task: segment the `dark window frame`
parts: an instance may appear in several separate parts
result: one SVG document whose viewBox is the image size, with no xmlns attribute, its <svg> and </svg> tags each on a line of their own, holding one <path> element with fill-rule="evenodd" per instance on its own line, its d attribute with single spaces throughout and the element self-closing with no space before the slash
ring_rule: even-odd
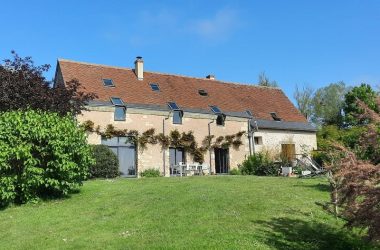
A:
<svg viewBox="0 0 380 250">
<path fill-rule="evenodd" d="M 254 141 L 255 145 L 263 145 L 263 140 L 262 136 L 254 136 Z"/>
<path fill-rule="evenodd" d="M 199 95 L 206 97 L 208 96 L 208 92 L 207 91 L 203 89 L 199 89 L 198 91 Z"/>
<path fill-rule="evenodd" d="M 156 92 L 160 92 L 160 89 L 159 84 L 155 83 L 150 83 L 150 88 L 151 86 L 152 91 Z"/>
<path fill-rule="evenodd" d="M 115 87 L 115 83 L 114 85 L 113 79 L 109 78 L 102 78 L 103 86 L 108 87 Z M 112 83 L 110 84 L 106 84 L 106 81 L 110 81 Z"/>
<path fill-rule="evenodd" d="M 276 112 L 270 112 L 270 114 L 273 119 L 273 120 L 277 121 L 281 121 L 283 119 L 279 117 Z"/>
</svg>

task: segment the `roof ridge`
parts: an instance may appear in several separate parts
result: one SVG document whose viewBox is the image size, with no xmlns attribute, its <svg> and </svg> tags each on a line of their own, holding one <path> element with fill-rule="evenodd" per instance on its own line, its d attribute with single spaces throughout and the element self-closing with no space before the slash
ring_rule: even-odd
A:
<svg viewBox="0 0 380 250">
<path fill-rule="evenodd" d="M 256 84 L 250 83 L 244 83 L 228 81 L 217 80 L 213 80 L 205 78 L 190 76 L 178 74 L 152 71 L 143 71 L 145 72 L 155 74 L 165 75 L 183 77 L 194 79 L 210 81 L 214 81 L 218 83 L 227 84 L 241 85 L 251 87 L 257 88 L 261 88 L 274 89 L 280 90 L 282 89 L 278 87 L 266 86 L 261 86 Z M 110 68 L 128 70 L 134 70 L 131 68 L 127 67 L 113 66 L 102 64 L 91 63 L 79 61 L 69 60 L 71 59 L 57 58 L 58 62 L 61 61 L 88 65 L 95 66 L 105 67 Z"/>
</svg>

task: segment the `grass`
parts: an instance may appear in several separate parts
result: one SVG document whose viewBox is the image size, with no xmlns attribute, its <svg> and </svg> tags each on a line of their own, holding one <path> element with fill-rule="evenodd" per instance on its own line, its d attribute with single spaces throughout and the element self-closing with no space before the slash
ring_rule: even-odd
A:
<svg viewBox="0 0 380 250">
<path fill-rule="evenodd" d="M 369 249 L 357 233 L 342 229 L 343 222 L 325 213 L 315 202 L 323 202 L 329 199 L 328 186 L 325 179 L 304 179 L 269 177 L 235 176 L 212 176 L 208 177 L 123 179 L 87 181 L 79 193 L 73 194 L 70 198 L 20 206 L 13 206 L 0 211 L 0 249 L 76 249 L 80 248 L 93 249 L 139 249 L 143 248 L 156 249 L 181 248 L 202 249 L 207 248 L 242 249 Z"/>
</svg>

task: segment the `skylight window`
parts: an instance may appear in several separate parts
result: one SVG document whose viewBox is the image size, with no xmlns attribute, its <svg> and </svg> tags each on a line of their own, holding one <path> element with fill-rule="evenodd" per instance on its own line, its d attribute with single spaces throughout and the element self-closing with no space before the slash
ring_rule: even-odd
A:
<svg viewBox="0 0 380 250">
<path fill-rule="evenodd" d="M 109 87 L 115 86 L 114 85 L 113 80 L 111 79 L 103 79 L 103 82 L 104 86 Z"/>
<path fill-rule="evenodd" d="M 273 120 L 277 121 L 281 121 L 282 119 L 278 116 L 276 112 L 272 112 L 270 113 L 273 119 Z"/>
<path fill-rule="evenodd" d="M 210 106 L 211 110 L 216 114 L 221 114 L 222 113 L 220 109 L 216 106 Z"/>
<path fill-rule="evenodd" d="M 206 90 L 202 89 L 198 90 L 198 93 L 202 96 L 208 96 L 208 94 Z"/>
<path fill-rule="evenodd" d="M 250 110 L 246 110 L 247 115 L 251 117 L 253 117 L 253 115 L 251 111 Z"/>
<path fill-rule="evenodd" d="M 150 86 L 153 91 L 160 91 L 159 85 L 155 83 L 151 83 Z"/>
<path fill-rule="evenodd" d="M 118 106 L 123 106 L 124 104 L 124 103 L 121 98 L 115 97 L 111 97 L 111 101 L 113 105 Z"/>
<path fill-rule="evenodd" d="M 180 109 L 176 103 L 174 102 L 168 102 L 168 105 L 171 110 L 180 110 Z"/>
</svg>

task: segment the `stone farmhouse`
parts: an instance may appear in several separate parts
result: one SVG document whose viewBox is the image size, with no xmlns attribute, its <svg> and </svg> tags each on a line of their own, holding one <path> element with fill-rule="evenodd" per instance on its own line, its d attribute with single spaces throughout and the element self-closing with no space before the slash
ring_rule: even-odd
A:
<svg viewBox="0 0 380 250">
<path fill-rule="evenodd" d="M 63 84 L 73 79 L 78 79 L 86 91 L 96 93 L 98 98 L 88 103 L 87 110 L 77 117 L 80 123 L 92 121 L 97 130 L 88 133 L 88 141 L 92 144 L 104 144 L 110 147 L 119 158 L 120 170 L 124 176 L 137 176 L 146 169 L 159 169 L 164 176 L 179 174 L 176 165 L 195 162 L 194 153 L 185 147 L 169 145 L 165 147 L 158 143 L 148 143 L 143 150 L 129 136 L 123 135 L 108 137 L 103 133 L 110 124 L 117 130 L 137 131 L 140 135 L 153 127 L 156 134 L 168 136 L 174 131 L 187 133 L 191 131 L 198 148 L 204 145 L 202 153 L 204 159 L 201 167 L 211 174 L 224 174 L 237 167 L 249 155 L 262 150 L 271 150 L 299 154 L 316 148 L 316 130 L 302 115 L 279 88 L 219 81 L 212 75 L 202 78 L 191 77 L 171 74 L 144 71 L 144 63 L 142 57 L 137 57 L 133 68 L 126 68 L 79 62 L 62 59 L 58 59 L 55 76 L 55 84 Z"/>
</svg>

